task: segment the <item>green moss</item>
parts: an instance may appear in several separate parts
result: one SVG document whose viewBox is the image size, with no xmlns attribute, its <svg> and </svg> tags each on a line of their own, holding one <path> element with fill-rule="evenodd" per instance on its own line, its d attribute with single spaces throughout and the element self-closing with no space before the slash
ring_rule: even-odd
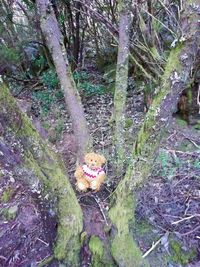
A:
<svg viewBox="0 0 200 267">
<path fill-rule="evenodd" d="M 8 202 L 11 198 L 13 190 L 9 187 L 8 189 L 7 187 L 6 191 L 5 189 L 0 199 L 1 202 Z"/>
<path fill-rule="evenodd" d="M 150 48 L 152 57 L 155 59 L 160 59 L 160 56 L 158 51 L 156 47 L 154 46 Z"/>
<path fill-rule="evenodd" d="M 140 267 L 142 263 L 141 251 L 133 240 L 129 233 L 128 235 L 117 235 L 115 239 L 113 240 L 111 248 L 111 252 L 118 264 L 122 267 L 132 266 L 136 267 Z M 120 250 L 119 248 L 120 245 Z"/>
<path fill-rule="evenodd" d="M 129 129 L 133 124 L 133 120 L 130 118 L 126 118 L 125 121 L 125 129 Z"/>
<path fill-rule="evenodd" d="M 172 261 L 176 263 L 180 264 L 184 266 L 188 264 L 191 261 L 197 256 L 197 252 L 193 249 L 192 249 L 189 251 L 184 251 L 181 246 L 181 245 L 178 241 L 172 240 L 170 243 L 170 247 L 172 255 L 171 258 Z"/>
<path fill-rule="evenodd" d="M 183 127 L 187 126 L 187 122 L 186 121 L 179 118 L 178 119 L 177 117 L 176 122 L 178 125 Z"/>
<path fill-rule="evenodd" d="M 38 267 L 42 267 L 49 266 L 49 264 L 53 261 L 54 257 L 55 256 L 51 256 L 47 258 L 43 260 L 43 261 L 38 264 Z"/>
<path fill-rule="evenodd" d="M 87 232 L 85 231 L 83 231 L 80 236 L 81 243 L 81 247 L 85 241 L 87 237 Z"/>
<path fill-rule="evenodd" d="M 104 252 L 103 245 L 100 239 L 98 238 L 100 237 L 95 236 L 91 236 L 89 243 L 89 247 L 93 255 L 97 255 L 100 259 L 103 257 Z"/>
<path fill-rule="evenodd" d="M 152 233 L 152 227 L 148 222 L 144 220 L 140 220 L 140 221 L 135 223 L 135 231 L 137 231 L 138 236 L 142 236 L 148 234 L 148 233 Z"/>
<path fill-rule="evenodd" d="M 5 85 L 0 84 L 0 105 L 4 107 L 4 109 L 0 109 L 0 117 L 2 116 L 7 121 L 7 127 L 5 130 L 9 131 L 20 143 L 20 149 L 22 149 L 23 162 L 23 166 L 16 170 L 17 176 L 27 180 L 25 181 L 37 190 L 39 184 L 39 190 L 41 187 L 43 196 L 49 196 L 48 202 L 52 203 L 52 207 L 58 215 L 58 224 L 57 237 L 54 252 L 56 258 L 65 262 L 71 266 L 79 266 L 79 257 L 80 245 L 79 235 L 82 230 L 82 212 L 67 176 L 65 168 L 63 163 L 60 159 L 48 146 L 46 142 L 42 140 L 36 130 L 33 128 L 31 123 L 27 116 L 21 113 L 14 99 L 10 94 Z"/>
<path fill-rule="evenodd" d="M 194 126 L 194 127 L 196 130 L 200 130 L 200 121 L 198 121 Z"/>
<path fill-rule="evenodd" d="M 115 200 L 114 204 L 109 213 L 110 218 L 118 231 L 112 241 L 112 252 L 113 256 L 120 266 L 131 266 L 129 262 L 136 258 L 135 266 L 140 266 L 142 259 L 140 250 L 130 235 L 130 228 L 133 228 L 134 222 L 134 209 L 135 203 L 133 189 L 138 185 L 143 183 L 145 178 L 148 176 L 155 154 L 155 152 L 159 144 L 159 141 L 164 133 L 160 130 L 154 135 L 155 131 L 154 127 L 155 127 L 161 104 L 169 92 L 171 87 L 170 78 L 171 73 L 175 70 L 179 71 L 181 68 L 179 60 L 179 56 L 181 51 L 181 44 L 171 51 L 166 65 L 165 72 L 163 76 L 161 89 L 155 97 L 151 106 L 146 116 L 145 121 L 138 134 L 133 150 L 132 157 L 123 180 L 119 185 L 114 196 Z M 129 245 L 127 250 L 127 239 Z"/>
<path fill-rule="evenodd" d="M 89 247 L 91 252 L 92 252 L 92 266 L 95 267 L 99 267 L 104 266 L 103 264 L 104 248 L 102 242 L 99 238 L 100 237 L 95 236 L 91 236 L 89 243 Z"/>
<path fill-rule="evenodd" d="M 142 262 L 143 262 L 141 252 L 132 237 L 130 232 L 130 228 L 133 228 L 134 222 L 134 215 L 135 203 L 133 195 L 130 191 L 130 189 L 126 186 L 128 178 L 129 172 L 124 179 L 120 184 L 117 189 L 116 201 L 114 206 L 110 209 L 109 214 L 110 219 L 114 224 L 117 230 L 117 233 L 111 242 L 111 251 L 112 255 L 120 267 L 121 266 L 132 266 L 137 267 L 141 266 Z"/>
<path fill-rule="evenodd" d="M 192 105 L 193 95 L 192 91 L 192 87 L 189 87 L 187 93 L 188 98 L 188 102 L 190 106 Z"/>
<path fill-rule="evenodd" d="M 14 206 L 12 206 L 8 208 L 3 209 L 1 212 L 1 213 L 5 219 L 9 221 L 15 219 L 17 215 L 18 210 L 18 206 L 16 205 Z"/>
<path fill-rule="evenodd" d="M 92 254 L 92 262 L 91 266 L 94 267 L 111 267 L 115 266 L 109 253 L 111 253 L 107 250 L 109 249 L 108 244 L 103 243 L 99 237 L 92 235 L 89 242 L 89 248 Z"/>
<path fill-rule="evenodd" d="M 181 43 L 179 43 L 175 48 L 171 50 L 169 56 L 167 60 L 167 64 L 166 64 L 164 73 L 162 77 L 162 83 L 165 85 L 168 81 L 169 83 L 169 78 L 172 72 L 176 70 L 177 72 L 181 71 L 182 67 L 182 65 L 180 63 L 179 57 L 182 50 L 183 44 Z"/>
</svg>

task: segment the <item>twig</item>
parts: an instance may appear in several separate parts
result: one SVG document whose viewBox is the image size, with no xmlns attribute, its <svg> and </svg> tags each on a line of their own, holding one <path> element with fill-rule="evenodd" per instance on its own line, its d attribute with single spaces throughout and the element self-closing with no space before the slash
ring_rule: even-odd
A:
<svg viewBox="0 0 200 267">
<path fill-rule="evenodd" d="M 195 214 L 193 215 L 192 215 L 188 217 L 183 218 L 179 220 L 172 223 L 172 225 L 175 225 L 186 220 L 189 220 L 195 217 L 200 217 L 200 214 Z"/>
<path fill-rule="evenodd" d="M 43 259 L 41 261 L 37 262 L 37 266 L 39 267 L 48 266 L 50 265 L 48 265 L 54 258 L 53 254 L 52 256 L 50 255 L 48 256 L 47 256 Z"/>
<path fill-rule="evenodd" d="M 142 258 L 144 258 L 148 256 L 157 246 L 161 241 L 162 240 L 162 236 L 161 238 L 154 243 L 154 241 L 151 247 L 148 251 L 144 252 L 146 253 L 142 255 Z"/>
<path fill-rule="evenodd" d="M 160 20 L 151 14 L 146 10 L 143 8 L 139 7 L 140 9 L 146 13 L 152 18 L 157 21 L 166 29 L 174 36 L 177 37 L 176 33 L 174 32 L 168 27 Z M 138 8 L 138 4 L 136 3 L 133 4 L 136 5 Z"/>
<path fill-rule="evenodd" d="M 0 259 L 7 261 L 7 258 L 1 255 L 0 254 Z"/>
<path fill-rule="evenodd" d="M 200 84 L 198 90 L 197 103 L 199 107 L 199 115 L 200 113 Z"/>
<path fill-rule="evenodd" d="M 198 153 L 199 155 L 200 151 L 190 152 L 186 152 L 178 150 L 173 150 L 169 149 L 166 151 L 173 153 L 177 153 L 181 154 L 190 155 L 195 156 L 193 155 L 197 156 Z"/>
<path fill-rule="evenodd" d="M 39 238 L 37 238 L 35 239 L 41 242 L 47 246 L 49 246 L 49 243 L 46 242 Z"/>
<path fill-rule="evenodd" d="M 163 2 L 164 1 L 158 0 L 159 2 L 168 13 L 170 16 L 170 17 L 174 17 L 173 18 L 176 22 L 178 27 L 182 34 L 182 30 L 179 22 L 176 18 L 176 17 L 168 8 Z"/>
<path fill-rule="evenodd" d="M 199 149 L 200 149 L 200 146 L 196 144 L 196 142 L 184 134 L 182 132 L 182 136 L 186 139 L 190 141 L 193 145 Z"/>
<path fill-rule="evenodd" d="M 200 225 L 197 226 L 197 227 L 185 233 L 182 233 L 182 234 L 178 232 L 177 231 L 178 235 L 183 236 L 185 236 L 191 234 L 196 231 L 200 229 Z"/>
<path fill-rule="evenodd" d="M 103 210 L 97 198 L 95 197 L 97 196 L 92 195 L 92 196 L 95 200 L 98 205 L 104 219 L 106 223 L 106 225 L 109 225 L 107 219 Z"/>
<path fill-rule="evenodd" d="M 166 139 L 168 140 L 172 138 L 173 136 L 177 134 L 177 133 L 174 129 L 174 132 Z"/>
<path fill-rule="evenodd" d="M 190 204 L 191 200 L 190 198 L 186 204 L 186 208 L 184 212 L 184 215 L 186 215 L 190 207 Z"/>
<path fill-rule="evenodd" d="M 200 146 L 195 143 L 194 141 L 187 137 L 184 137 L 191 142 L 196 148 L 200 149 Z"/>
<path fill-rule="evenodd" d="M 80 195 L 77 197 L 78 199 L 79 200 L 84 197 L 91 196 L 93 196 L 91 194 L 93 193 L 89 192 L 91 191 L 84 193 Z"/>
</svg>

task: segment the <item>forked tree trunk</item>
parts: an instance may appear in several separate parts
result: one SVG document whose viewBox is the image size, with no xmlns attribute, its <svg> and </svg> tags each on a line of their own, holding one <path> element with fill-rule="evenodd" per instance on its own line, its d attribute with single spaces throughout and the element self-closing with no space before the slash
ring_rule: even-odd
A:
<svg viewBox="0 0 200 267">
<path fill-rule="evenodd" d="M 175 48 L 172 49 L 167 61 L 159 92 L 155 98 L 147 114 L 143 125 L 139 133 L 133 149 L 132 158 L 124 178 L 118 187 L 114 196 L 114 204 L 109 213 L 112 222 L 116 230 L 112 240 L 111 251 L 114 258 L 119 266 L 132 266 L 137 267 L 141 266 L 143 260 L 141 256 L 141 253 L 133 239 L 130 228 L 134 225 L 134 208 L 136 204 L 134 197 L 134 188 L 145 181 L 151 172 L 151 167 L 164 132 L 171 120 L 173 112 L 176 108 L 179 97 L 182 91 L 190 85 L 192 81 L 191 72 L 194 68 L 195 62 L 200 41 L 199 25 L 200 11 L 199 0 L 194 0 L 190 6 L 189 1 L 185 1 L 184 11 L 182 14 L 182 31 L 186 40 L 178 42 Z"/>
<path fill-rule="evenodd" d="M 118 174 L 122 171 L 125 159 L 125 145 L 124 147 L 125 139 L 125 112 L 127 89 L 128 74 L 129 52 L 129 33 L 131 22 L 131 18 L 130 14 L 131 4 L 132 1 L 128 0 L 122 0 L 120 6 L 119 36 L 118 53 L 116 75 L 115 89 L 114 102 L 114 109 L 113 118 L 115 123 L 114 134 L 114 142 L 115 152 L 117 160 L 117 172 Z"/>
<path fill-rule="evenodd" d="M 65 101 L 72 120 L 72 124 L 78 147 L 78 158 L 81 162 L 85 153 L 91 146 L 91 141 L 89 135 L 82 105 L 81 100 L 76 87 L 69 65 L 67 57 L 63 48 L 62 36 L 53 10 L 51 4 L 49 0 L 37 0 L 36 3 L 38 12 L 40 16 L 41 27 L 43 32 L 46 39 L 46 42 L 52 55 L 53 60 L 60 83 L 62 89 L 64 93 Z"/>
<path fill-rule="evenodd" d="M 57 215 L 58 219 L 57 239 L 54 250 L 54 256 L 58 259 L 63 261 L 69 265 L 66 266 L 79 266 L 79 254 L 81 243 L 80 245 L 79 235 L 82 230 L 82 212 L 67 176 L 64 165 L 60 158 L 49 148 L 48 144 L 43 141 L 32 125 L 27 116 L 20 111 L 14 99 L 5 85 L 0 82 L 0 143 L 6 144 L 6 148 L 14 153 L 18 153 L 18 158 L 12 162 L 14 162 L 12 167 L 8 166 L 9 170 L 16 179 L 20 179 L 30 186 L 30 188 L 35 191 L 41 191 L 42 196 L 48 201 L 51 211 Z M 1 149 L 2 145 L 0 148 L 0 155 L 3 155 Z M 0 167 L 1 171 L 3 172 L 3 166 Z"/>
</svg>

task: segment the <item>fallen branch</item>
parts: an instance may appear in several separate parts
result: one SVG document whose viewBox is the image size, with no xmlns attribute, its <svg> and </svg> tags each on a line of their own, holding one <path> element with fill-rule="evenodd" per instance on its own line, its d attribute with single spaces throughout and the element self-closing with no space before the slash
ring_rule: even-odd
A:
<svg viewBox="0 0 200 267">
<path fill-rule="evenodd" d="M 200 146 L 198 145 L 192 140 L 190 138 L 185 136 L 185 138 L 191 142 L 196 148 L 200 149 Z"/>
<path fill-rule="evenodd" d="M 200 229 L 200 225 L 197 226 L 197 227 L 185 233 L 181 233 L 177 232 L 177 234 L 181 236 L 185 236 L 191 234 Z"/>
<path fill-rule="evenodd" d="M 200 151 L 190 152 L 186 152 L 178 150 L 174 150 L 168 149 L 166 150 L 171 153 L 175 153 L 189 155 L 195 156 L 199 156 L 198 153 L 199 155 Z"/>
<path fill-rule="evenodd" d="M 162 240 L 162 236 L 161 238 L 154 243 L 154 241 L 151 247 L 148 251 L 144 252 L 146 253 L 142 255 L 142 258 L 144 258 L 148 256 L 157 246 L 161 241 Z"/>
<path fill-rule="evenodd" d="M 49 246 L 49 243 L 46 242 L 39 238 L 37 238 L 35 239 L 41 242 L 47 246 Z"/>
<path fill-rule="evenodd" d="M 200 217 L 200 214 L 195 214 L 193 215 L 192 215 L 188 217 L 186 217 L 172 223 L 172 225 L 180 224 L 178 223 L 182 222 L 186 220 L 189 220 L 195 217 Z"/>
<path fill-rule="evenodd" d="M 106 225 L 109 225 L 105 214 L 100 204 L 98 199 L 97 199 L 95 195 L 91 195 L 94 199 L 98 205 L 102 215 L 105 221 Z"/>
</svg>

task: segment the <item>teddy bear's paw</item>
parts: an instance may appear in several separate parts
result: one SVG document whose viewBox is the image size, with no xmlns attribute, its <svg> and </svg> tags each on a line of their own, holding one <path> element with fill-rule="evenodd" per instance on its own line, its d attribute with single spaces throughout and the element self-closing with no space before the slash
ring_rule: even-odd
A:
<svg viewBox="0 0 200 267">
<path fill-rule="evenodd" d="M 76 185 L 78 190 L 81 191 L 86 191 L 88 187 L 87 185 L 81 182 L 78 182 Z"/>
<path fill-rule="evenodd" d="M 90 184 L 90 188 L 93 190 L 97 190 L 98 186 L 98 182 L 96 181 L 92 181 Z"/>
</svg>

